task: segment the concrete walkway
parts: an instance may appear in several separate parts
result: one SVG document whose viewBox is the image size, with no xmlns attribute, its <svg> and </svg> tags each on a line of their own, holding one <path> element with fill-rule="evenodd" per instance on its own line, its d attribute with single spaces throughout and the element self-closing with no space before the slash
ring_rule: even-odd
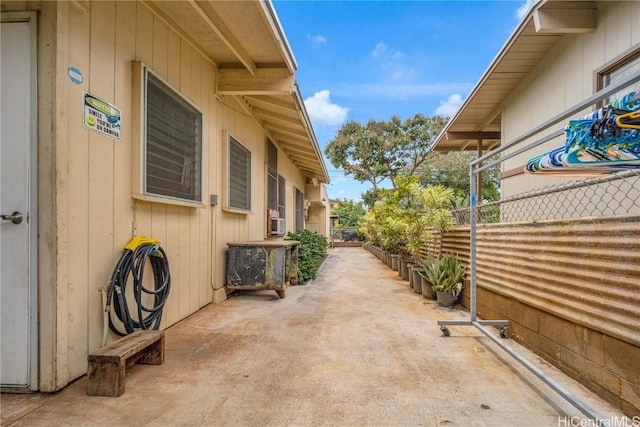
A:
<svg viewBox="0 0 640 427">
<path fill-rule="evenodd" d="M 441 336 L 437 319 L 468 319 L 468 312 L 441 308 L 414 293 L 404 281 L 365 250 L 358 248 L 333 248 L 315 280 L 307 285 L 287 288 L 285 299 L 278 299 L 274 291 L 245 292 L 218 305 L 211 305 L 167 330 L 165 364 L 161 366 L 137 365 L 127 370 L 126 393 L 119 398 L 86 396 L 86 377 L 55 394 L 1 395 L 2 426 L 423 426 L 551 426 L 576 425 L 581 414 L 479 332 L 471 327 L 451 327 L 451 338 Z M 623 415 L 513 342 L 509 343 L 604 416 L 614 417 Z"/>
</svg>

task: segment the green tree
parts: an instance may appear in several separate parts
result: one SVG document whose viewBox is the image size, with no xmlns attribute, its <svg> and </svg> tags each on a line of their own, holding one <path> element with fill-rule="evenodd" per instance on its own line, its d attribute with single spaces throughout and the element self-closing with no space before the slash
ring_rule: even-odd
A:
<svg viewBox="0 0 640 427">
<path fill-rule="evenodd" d="M 402 157 L 406 160 L 404 175 L 412 175 L 416 174 L 420 167 L 429 157 L 429 150 L 432 143 L 442 130 L 449 119 L 441 116 L 436 116 L 430 117 L 418 113 L 407 119 L 402 125 L 402 132 L 405 138 L 401 148 Z"/>
<path fill-rule="evenodd" d="M 352 120 L 345 123 L 325 149 L 325 154 L 329 159 L 334 167 L 342 168 L 346 175 L 353 175 L 358 182 L 370 182 L 373 186 L 372 193 L 379 195 L 379 184 L 386 180 L 391 182 L 393 189 L 396 189 L 396 180 L 398 176 L 414 174 L 426 159 L 430 145 L 446 123 L 446 119 L 440 116 L 430 117 L 418 113 L 403 122 L 398 116 L 393 116 L 387 121 L 369 120 L 365 126 Z"/>
<path fill-rule="evenodd" d="M 391 169 L 397 169 L 401 167 L 397 154 L 397 140 L 392 133 L 393 126 L 383 121 L 369 120 L 365 126 L 352 120 L 344 124 L 338 131 L 335 137 L 325 148 L 325 154 L 329 159 L 334 167 L 342 168 L 346 175 L 353 175 L 358 182 L 371 182 L 374 191 L 378 191 L 378 185 L 389 176 Z"/>
<path fill-rule="evenodd" d="M 423 164 L 421 164 L 417 171 L 422 185 L 442 185 L 451 189 L 454 191 L 457 207 L 465 207 L 469 205 L 470 184 L 469 169 L 469 163 L 477 158 L 477 153 L 468 151 L 458 151 L 438 152 L 432 151 Z M 500 168 L 494 166 L 482 172 L 482 200 L 497 200 L 500 198 L 498 173 Z"/>
<path fill-rule="evenodd" d="M 377 191 L 373 189 L 368 189 L 363 193 L 361 194 L 361 198 L 364 204 L 367 208 L 367 209 L 371 209 L 374 205 L 376 201 L 380 198 L 380 190 Z"/>
<path fill-rule="evenodd" d="M 331 215 L 338 215 L 340 224 L 345 227 L 356 227 L 360 219 L 366 212 L 362 202 L 354 202 L 353 200 L 347 199 L 342 200 L 338 199 L 338 205 L 331 210 Z"/>
</svg>

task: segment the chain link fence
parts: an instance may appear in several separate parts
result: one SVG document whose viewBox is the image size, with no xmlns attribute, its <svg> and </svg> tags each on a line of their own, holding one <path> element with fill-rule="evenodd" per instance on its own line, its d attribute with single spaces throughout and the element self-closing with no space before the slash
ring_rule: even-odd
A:
<svg viewBox="0 0 640 427">
<path fill-rule="evenodd" d="M 478 204 L 478 223 L 500 223 L 529 222 L 547 220 L 565 220 L 592 217 L 599 217 L 640 214 L 640 171 L 634 170 L 592 178 L 567 182 L 530 191 L 496 201 Z M 470 221 L 470 208 L 465 208 L 452 211 L 456 225 L 468 225 Z"/>
<path fill-rule="evenodd" d="M 344 243 L 345 242 L 349 242 L 360 243 L 362 240 L 358 233 L 358 229 L 350 227 L 339 228 L 335 227 L 331 227 L 330 232 L 330 241 L 331 247 L 334 247 L 336 242 Z"/>
</svg>

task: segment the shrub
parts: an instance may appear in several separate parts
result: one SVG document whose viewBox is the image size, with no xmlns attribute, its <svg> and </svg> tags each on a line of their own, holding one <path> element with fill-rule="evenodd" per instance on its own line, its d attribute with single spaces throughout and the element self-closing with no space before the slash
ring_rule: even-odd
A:
<svg viewBox="0 0 640 427">
<path fill-rule="evenodd" d="M 453 217 L 447 208 L 453 199 L 453 193 L 450 189 L 440 186 L 423 187 L 419 185 L 415 176 L 406 177 L 402 176 L 396 179 L 397 188 L 393 190 L 383 190 L 380 199 L 376 201 L 372 209 L 361 218 L 359 225 L 359 232 L 365 236 L 366 241 L 380 246 L 384 249 L 402 255 L 409 255 L 416 258 L 420 255 L 420 251 L 436 236 L 434 234 L 449 230 L 453 227 Z"/>
<path fill-rule="evenodd" d="M 293 233 L 291 232 L 287 233 L 286 240 L 295 240 L 300 242 L 298 249 L 299 253 L 298 264 L 298 283 L 302 284 L 316 277 L 317 270 L 326 252 L 328 246 L 326 237 L 314 232 L 307 230 L 303 230 Z"/>
</svg>

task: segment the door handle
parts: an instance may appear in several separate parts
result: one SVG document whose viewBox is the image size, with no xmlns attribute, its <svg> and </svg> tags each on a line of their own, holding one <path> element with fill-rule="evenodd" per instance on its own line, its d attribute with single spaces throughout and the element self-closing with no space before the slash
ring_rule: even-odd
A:
<svg viewBox="0 0 640 427">
<path fill-rule="evenodd" d="M 20 224 L 23 220 L 23 215 L 21 212 L 15 211 L 17 212 L 13 212 L 13 214 L 9 215 L 0 215 L 1 220 L 9 220 L 14 224 Z"/>
</svg>

